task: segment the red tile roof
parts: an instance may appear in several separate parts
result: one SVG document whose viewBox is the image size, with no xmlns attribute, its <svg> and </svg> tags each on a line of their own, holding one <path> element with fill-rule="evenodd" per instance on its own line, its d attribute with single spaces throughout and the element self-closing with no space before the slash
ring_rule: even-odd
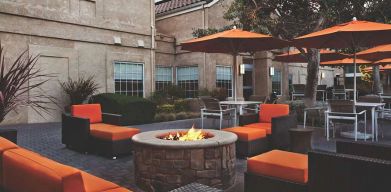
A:
<svg viewBox="0 0 391 192">
<path fill-rule="evenodd" d="M 155 13 L 157 14 L 161 14 L 167 12 L 172 11 L 176 9 L 183 8 L 190 5 L 196 4 L 202 2 L 206 1 L 204 0 L 162 0 L 164 1 L 157 2 L 155 8 Z"/>
</svg>

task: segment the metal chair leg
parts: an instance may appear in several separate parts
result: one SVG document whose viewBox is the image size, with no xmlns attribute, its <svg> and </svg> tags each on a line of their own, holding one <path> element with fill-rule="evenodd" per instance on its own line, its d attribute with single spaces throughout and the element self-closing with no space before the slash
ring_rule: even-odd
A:
<svg viewBox="0 0 391 192">
<path fill-rule="evenodd" d="M 303 127 L 306 128 L 306 123 L 307 111 L 305 109 L 304 114 L 304 120 Z"/>
</svg>

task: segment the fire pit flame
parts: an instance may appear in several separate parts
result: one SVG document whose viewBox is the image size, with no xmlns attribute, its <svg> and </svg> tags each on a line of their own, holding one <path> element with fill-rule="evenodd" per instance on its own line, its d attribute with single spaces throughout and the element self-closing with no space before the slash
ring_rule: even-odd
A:
<svg viewBox="0 0 391 192">
<path fill-rule="evenodd" d="M 198 129 L 198 130 L 194 128 L 194 124 L 188 131 L 184 133 L 178 132 L 174 133 L 170 133 L 166 136 L 165 136 L 161 138 L 165 140 L 182 141 L 192 141 L 201 140 L 206 138 L 206 134 L 200 129 Z"/>
</svg>

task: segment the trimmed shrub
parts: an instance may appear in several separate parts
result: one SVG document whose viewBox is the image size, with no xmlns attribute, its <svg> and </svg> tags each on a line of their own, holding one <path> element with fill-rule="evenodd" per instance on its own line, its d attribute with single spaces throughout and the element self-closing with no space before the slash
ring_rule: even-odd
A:
<svg viewBox="0 0 391 192">
<path fill-rule="evenodd" d="M 92 97 L 91 100 L 92 103 L 97 103 L 101 104 L 103 112 L 108 113 L 120 114 L 123 115 L 123 123 L 127 125 L 142 124 L 153 122 L 155 116 L 156 110 L 156 104 L 146 99 L 137 97 L 123 95 L 111 93 L 102 93 L 104 94 L 99 94 Z"/>
<path fill-rule="evenodd" d="M 185 112 L 180 112 L 176 114 L 176 118 L 177 120 L 188 119 L 189 117 L 189 115 Z"/>
<path fill-rule="evenodd" d="M 181 99 L 177 99 L 179 100 L 175 100 L 174 103 L 175 112 L 185 112 L 190 110 L 189 104 L 189 100 Z"/>
<path fill-rule="evenodd" d="M 175 111 L 175 106 L 170 104 L 162 104 L 164 105 L 159 105 L 157 108 L 157 112 L 160 113 L 174 113 Z"/>
</svg>

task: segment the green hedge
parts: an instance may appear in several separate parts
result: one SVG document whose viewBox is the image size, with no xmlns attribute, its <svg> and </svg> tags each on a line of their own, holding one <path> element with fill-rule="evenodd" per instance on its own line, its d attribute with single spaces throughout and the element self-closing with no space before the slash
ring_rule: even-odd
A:
<svg viewBox="0 0 391 192">
<path fill-rule="evenodd" d="M 156 113 L 156 104 L 146 99 L 141 98 L 111 93 L 102 93 L 104 94 L 99 94 L 92 97 L 91 100 L 92 103 L 100 103 L 102 107 L 102 111 L 108 113 L 112 113 L 119 114 L 123 115 L 123 123 L 127 125 L 131 125 L 140 124 L 150 123 L 154 121 L 154 117 Z"/>
</svg>

